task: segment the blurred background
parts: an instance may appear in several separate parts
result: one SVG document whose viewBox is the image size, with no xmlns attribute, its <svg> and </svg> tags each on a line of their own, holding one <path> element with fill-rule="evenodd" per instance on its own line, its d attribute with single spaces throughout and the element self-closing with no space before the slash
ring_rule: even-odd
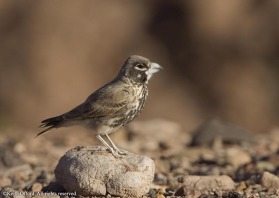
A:
<svg viewBox="0 0 279 198">
<path fill-rule="evenodd" d="M 154 76 L 149 85 L 149 97 L 144 110 L 138 120 L 145 120 L 159 118 L 167 119 L 181 124 L 185 130 L 189 132 L 208 119 L 217 117 L 234 123 L 256 133 L 265 132 L 277 126 L 279 119 L 279 94 L 278 90 L 279 80 L 279 1 L 275 0 L 266 1 L 254 0 L 244 1 L 240 0 L 228 1 L 177 1 L 137 1 L 121 0 L 94 1 L 90 0 L 78 1 L 71 0 L 63 1 L 25 1 L 7 0 L 0 3 L 0 129 L 15 126 L 30 129 L 34 134 L 41 120 L 67 111 L 84 101 L 88 95 L 115 77 L 126 58 L 133 54 L 142 55 L 163 66 L 164 70 Z"/>
</svg>

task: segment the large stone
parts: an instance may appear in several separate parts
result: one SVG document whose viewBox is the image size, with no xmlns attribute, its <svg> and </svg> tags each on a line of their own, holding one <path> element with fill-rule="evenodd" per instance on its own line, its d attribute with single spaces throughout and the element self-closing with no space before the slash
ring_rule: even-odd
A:
<svg viewBox="0 0 279 198">
<path fill-rule="evenodd" d="M 123 157 L 117 158 L 112 155 L 105 147 L 99 146 L 92 147 L 77 147 L 68 151 L 60 160 L 55 170 L 55 175 L 58 182 L 69 192 L 77 192 L 77 194 L 85 196 L 94 196 L 110 194 L 110 195 L 124 197 L 139 197 L 148 192 L 152 183 L 154 177 L 155 167 L 153 160 L 148 157 L 129 153 Z"/>
<path fill-rule="evenodd" d="M 242 128 L 232 123 L 228 122 L 218 119 L 212 119 L 200 125 L 193 133 L 192 145 L 194 146 L 199 145 L 208 145 L 213 144 L 216 139 L 221 139 L 223 143 L 224 142 L 233 143 L 250 142 L 254 141 L 253 137 L 249 132 Z"/>
</svg>

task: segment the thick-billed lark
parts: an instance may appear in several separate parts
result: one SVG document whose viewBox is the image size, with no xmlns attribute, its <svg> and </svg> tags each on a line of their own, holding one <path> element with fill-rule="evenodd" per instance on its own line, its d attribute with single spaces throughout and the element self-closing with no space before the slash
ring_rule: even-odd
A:
<svg viewBox="0 0 279 198">
<path fill-rule="evenodd" d="M 147 84 L 153 74 L 159 71 L 162 67 L 156 63 L 152 63 L 148 59 L 141 56 L 133 55 L 128 58 L 125 62 L 117 76 L 112 81 L 100 88 L 89 96 L 84 102 L 68 112 L 61 115 L 43 120 L 40 127 L 48 127 L 37 135 L 38 136 L 52 129 L 62 127 L 77 125 L 84 125 L 95 131 L 96 136 L 111 152 L 115 156 L 123 155 L 125 152 L 118 149 L 107 134 L 115 131 L 130 122 L 139 115 L 143 108 L 148 94 Z M 111 144 L 111 146 L 101 137 L 105 135 Z"/>
</svg>

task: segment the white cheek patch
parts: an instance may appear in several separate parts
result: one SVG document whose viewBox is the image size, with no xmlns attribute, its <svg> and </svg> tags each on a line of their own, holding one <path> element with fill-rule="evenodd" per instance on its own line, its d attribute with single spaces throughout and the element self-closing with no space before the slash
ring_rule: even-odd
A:
<svg viewBox="0 0 279 198">
<path fill-rule="evenodd" d="M 147 76 L 147 82 L 153 75 L 153 73 L 151 73 L 145 72 Z"/>
<path fill-rule="evenodd" d="M 141 76 L 143 75 L 139 74 L 138 73 L 137 78 L 141 78 Z"/>
</svg>

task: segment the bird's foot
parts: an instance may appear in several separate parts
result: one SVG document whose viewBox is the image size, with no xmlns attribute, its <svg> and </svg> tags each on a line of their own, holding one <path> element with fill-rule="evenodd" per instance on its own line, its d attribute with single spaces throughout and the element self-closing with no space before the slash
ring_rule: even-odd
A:
<svg viewBox="0 0 279 198">
<path fill-rule="evenodd" d="M 109 150 L 111 153 L 115 158 L 119 158 L 123 157 L 123 154 L 120 154 L 118 151 L 113 149 L 109 149 Z"/>
<path fill-rule="evenodd" d="M 115 149 L 116 152 L 121 155 L 128 155 L 128 151 L 117 149 Z"/>
</svg>

